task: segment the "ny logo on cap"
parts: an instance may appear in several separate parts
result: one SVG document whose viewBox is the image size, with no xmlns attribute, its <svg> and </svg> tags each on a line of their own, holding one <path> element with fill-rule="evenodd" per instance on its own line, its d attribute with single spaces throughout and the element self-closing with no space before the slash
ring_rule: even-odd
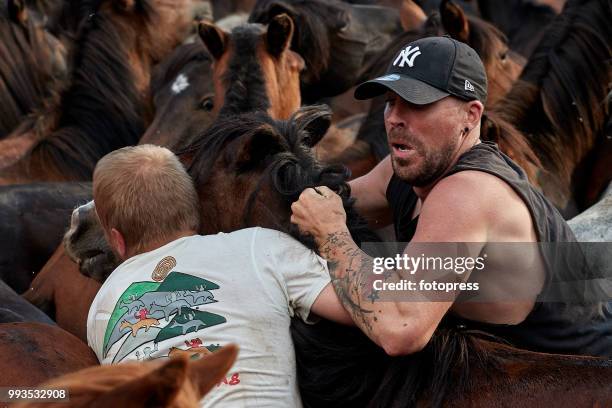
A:
<svg viewBox="0 0 612 408">
<path fill-rule="evenodd" d="M 407 63 L 409 67 L 413 67 L 415 58 L 421 54 L 418 46 L 413 49 L 411 45 L 402 50 L 393 63 L 393 67 L 399 64 L 399 68 L 403 68 L 405 63 Z"/>
</svg>

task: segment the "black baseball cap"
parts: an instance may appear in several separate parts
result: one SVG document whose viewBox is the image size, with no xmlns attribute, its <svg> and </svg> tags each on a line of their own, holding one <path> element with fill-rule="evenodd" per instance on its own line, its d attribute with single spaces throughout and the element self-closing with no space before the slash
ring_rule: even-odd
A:
<svg viewBox="0 0 612 408">
<path fill-rule="evenodd" d="M 477 53 L 466 44 L 455 40 L 447 36 L 441 37 L 428 37 L 417 40 L 406 45 L 391 60 L 385 75 L 362 83 L 356 89 L 354 95 L 356 99 L 369 99 L 383 94 L 390 89 L 407 101 L 419 105 L 433 103 L 447 96 L 452 95 L 464 100 L 478 100 L 485 104 L 487 96 L 487 79 L 483 64 Z"/>
</svg>

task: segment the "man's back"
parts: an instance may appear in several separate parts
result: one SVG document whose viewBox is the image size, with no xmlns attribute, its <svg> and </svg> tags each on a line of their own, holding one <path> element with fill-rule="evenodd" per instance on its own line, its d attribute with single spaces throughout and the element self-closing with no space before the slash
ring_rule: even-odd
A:
<svg viewBox="0 0 612 408">
<path fill-rule="evenodd" d="M 211 236 L 192 236 L 179 239 L 157 249 L 128 259 L 109 276 L 93 303 L 88 320 L 88 340 L 101 362 L 106 364 L 124 361 L 161 358 L 178 353 L 206 354 L 228 343 L 236 343 L 241 347 L 238 360 L 223 382 L 205 398 L 207 407 L 219 402 L 230 406 L 245 405 L 247 400 L 258 400 L 257 405 L 276 406 L 300 406 L 296 384 L 294 351 L 289 332 L 290 318 L 293 312 L 306 321 L 312 305 L 329 280 L 325 262 L 288 235 L 272 230 L 252 228 L 231 233 Z"/>
</svg>

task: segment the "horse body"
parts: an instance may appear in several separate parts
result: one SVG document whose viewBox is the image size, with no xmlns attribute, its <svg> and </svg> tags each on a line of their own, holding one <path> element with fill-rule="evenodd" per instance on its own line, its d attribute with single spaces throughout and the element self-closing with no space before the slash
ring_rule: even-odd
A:
<svg viewBox="0 0 612 408">
<path fill-rule="evenodd" d="M 100 283 L 79 273 L 78 265 L 70 260 L 61 244 L 47 263 L 33 281 L 28 291 L 22 295 L 25 299 L 39 308 L 57 322 L 58 326 L 81 339 L 82 341 L 87 342 L 87 317 L 90 306 L 101 285 Z"/>
<path fill-rule="evenodd" d="M 0 323 L 21 322 L 37 322 L 55 325 L 55 323 L 41 311 L 25 300 L 21 297 L 12 289 L 2 281 L 0 279 Z"/>
<path fill-rule="evenodd" d="M 189 0 L 171 4 L 162 0 L 141 0 L 125 3 L 121 6 L 111 6 L 108 0 L 103 0 L 87 9 L 89 16 L 81 26 L 72 59 L 72 68 L 67 87 L 60 95 L 57 102 L 38 117 L 30 118 L 9 136 L 8 140 L 0 142 L 0 184 L 34 181 L 57 181 L 89 179 L 98 158 L 117 148 L 136 143 L 143 132 L 148 111 L 148 89 L 152 65 L 163 58 L 187 33 L 190 21 L 187 15 Z"/>
<path fill-rule="evenodd" d="M 24 185 L 0 186 L 0 217 L 1 223 L 0 246 L 3 250 L 0 254 L 0 278 L 13 288 L 16 292 L 21 293 L 27 289 L 36 272 L 40 270 L 61 241 L 69 220 L 70 214 L 74 206 L 91 198 L 91 183 L 61 183 L 57 184 L 39 183 Z"/>
<path fill-rule="evenodd" d="M 36 386 L 43 382 L 61 375 L 98 364 L 96 356 L 82 341 L 57 326 L 40 323 L 2 323 L 0 327 L 0 348 L 2 355 L 0 362 L 0 369 L 2 373 L 0 377 L 0 386 L 7 387 L 31 387 Z"/>
</svg>

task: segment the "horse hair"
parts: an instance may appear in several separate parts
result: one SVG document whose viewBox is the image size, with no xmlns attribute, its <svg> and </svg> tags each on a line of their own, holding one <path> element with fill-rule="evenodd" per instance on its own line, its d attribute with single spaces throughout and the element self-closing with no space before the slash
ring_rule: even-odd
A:
<svg viewBox="0 0 612 408">
<path fill-rule="evenodd" d="M 322 185 L 329 187 L 341 196 L 347 215 L 347 225 L 357 243 L 380 241 L 368 228 L 365 220 L 358 215 L 353 207 L 354 199 L 350 197 L 350 188 L 347 183 L 348 171 L 343 165 L 323 165 L 315 159 L 310 149 L 304 143 L 304 139 L 309 136 L 307 132 L 299 127 L 295 120 L 296 114 L 286 121 L 272 119 L 264 112 L 251 112 L 229 117 L 221 117 L 194 140 L 194 144 L 179 154 L 194 153 L 189 172 L 192 176 L 196 185 L 203 185 L 212 174 L 213 164 L 229 143 L 241 137 L 249 136 L 259 132 L 272 130 L 280 136 L 283 142 L 282 151 L 272 152 L 264 158 L 263 165 L 269 181 L 284 203 L 288 212 L 292 203 L 297 200 L 304 189 Z M 311 249 L 317 249 L 312 237 L 299 232 L 297 226 L 293 225 L 287 226 L 278 226 Z M 254 194 L 262 188 L 260 183 Z M 246 208 L 246 214 L 250 213 L 250 208 Z"/>
<path fill-rule="evenodd" d="M 594 145 L 596 138 L 602 135 L 607 115 L 605 101 L 611 78 L 610 73 L 612 26 L 608 23 L 612 17 L 610 0 L 569 0 L 562 12 L 550 25 L 542 40 L 532 54 L 520 78 L 506 97 L 495 107 L 500 117 L 517 127 L 521 131 L 548 171 L 558 176 L 565 185 L 570 186 L 573 171 Z"/>
<path fill-rule="evenodd" d="M 262 25 L 250 24 L 244 24 L 233 29 L 230 35 L 235 48 L 233 54 L 228 63 L 228 68 L 222 79 L 227 86 L 224 104 L 220 111 L 219 116 L 233 115 L 253 111 L 267 111 L 270 106 L 265 85 L 266 82 L 259 61 L 257 54 L 259 36 L 263 33 Z"/>
<path fill-rule="evenodd" d="M 166 58 L 156 66 L 152 74 L 151 81 L 151 93 L 154 97 L 158 91 L 171 81 L 175 79 L 182 70 L 191 62 L 202 62 L 211 61 L 212 59 L 202 41 L 195 41 L 194 43 L 186 44 L 178 47 Z"/>
<path fill-rule="evenodd" d="M 3 109 L 0 115 L 0 138 L 10 133 L 19 123 L 22 118 L 42 103 L 43 99 L 49 95 L 48 88 L 53 79 L 52 68 L 51 64 L 40 62 L 46 60 L 45 53 L 50 47 L 36 33 L 35 22 L 27 21 L 24 26 L 16 24 L 7 19 L 4 15 L 0 14 L 0 81 L 3 85 L 2 99 L 0 103 Z"/>
<path fill-rule="evenodd" d="M 513 350 L 504 345 L 503 340 L 483 332 L 472 330 L 465 330 L 441 325 L 422 352 L 400 357 L 390 357 L 357 328 L 349 328 L 327 321 L 323 321 L 313 326 L 294 318 L 291 325 L 292 337 L 296 347 L 296 358 L 298 369 L 298 382 L 303 402 L 305 407 L 351 407 L 355 406 L 372 407 L 415 407 L 419 401 L 427 400 L 426 406 L 439 407 L 452 395 L 460 395 L 471 387 L 472 372 L 478 371 L 480 375 L 502 375 L 498 370 L 507 350 Z M 480 338 L 501 346 L 491 350 Z"/>
<path fill-rule="evenodd" d="M 82 5 L 83 10 L 89 10 L 88 16 L 82 21 L 70 61 L 71 71 L 68 81 L 60 95 L 57 104 L 50 109 L 56 113 L 54 127 L 55 131 L 43 139 L 35 146 L 30 155 L 38 154 L 44 162 L 53 163 L 62 173 L 84 179 L 90 178 L 98 159 L 107 153 L 124 146 L 136 144 L 144 130 L 143 118 L 145 107 L 135 87 L 127 57 L 127 50 L 122 45 L 121 33 L 117 29 L 111 17 L 107 13 Z M 144 19 L 151 19 L 153 11 L 146 1 L 137 1 L 137 9 L 142 10 Z M 88 3 L 92 7 L 99 6 L 103 1 L 98 0 Z M 32 118 L 32 128 L 38 125 L 36 118 Z"/>
<path fill-rule="evenodd" d="M 327 27 L 343 27 L 348 23 L 349 19 L 348 5 L 336 0 L 286 0 L 282 2 L 275 0 L 258 0 L 249 17 L 249 22 L 267 22 L 270 18 L 269 14 L 273 6 L 280 4 L 289 11 L 295 25 L 295 31 L 292 41 L 291 49 L 300 50 L 300 54 L 304 59 L 309 73 L 312 77 L 312 82 L 319 80 L 319 75 L 327 69 L 331 50 Z"/>
</svg>

